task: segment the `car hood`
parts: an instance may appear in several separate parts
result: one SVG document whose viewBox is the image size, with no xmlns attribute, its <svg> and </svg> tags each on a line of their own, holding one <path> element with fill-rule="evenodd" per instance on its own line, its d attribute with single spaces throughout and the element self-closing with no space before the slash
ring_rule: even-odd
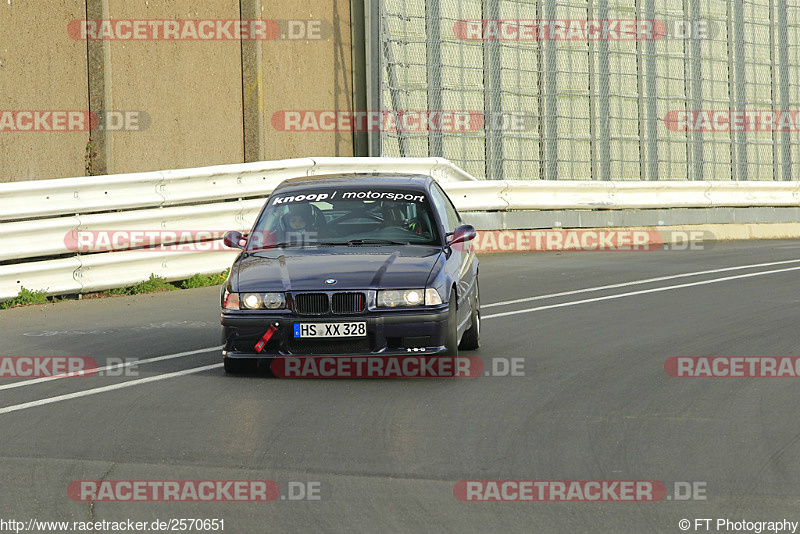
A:
<svg viewBox="0 0 800 534">
<path fill-rule="evenodd" d="M 354 246 L 323 248 L 299 248 L 277 249 L 239 257 L 234 267 L 234 290 L 239 292 L 294 291 L 424 287 L 428 276 L 442 251 L 440 247 L 407 245 L 399 247 L 383 246 Z M 336 280 L 336 284 L 325 284 L 326 279 Z"/>
</svg>

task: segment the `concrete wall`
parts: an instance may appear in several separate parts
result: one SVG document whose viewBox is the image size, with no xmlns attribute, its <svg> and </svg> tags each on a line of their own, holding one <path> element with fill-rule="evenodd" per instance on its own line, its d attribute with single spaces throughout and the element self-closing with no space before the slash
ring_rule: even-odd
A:
<svg viewBox="0 0 800 534">
<path fill-rule="evenodd" d="M 86 43 L 67 38 L 66 22 L 86 16 L 83 0 L 48 0 L 46 9 L 38 2 L 20 2 L 14 0 L 0 2 L 0 110 L 88 110 L 86 55 Z M 15 133 L 0 131 L 0 181 L 12 181 L 42 178 L 84 175 L 86 149 L 88 134 L 84 132 L 40 132 L 28 131 Z"/>
<path fill-rule="evenodd" d="M 274 129 L 270 121 L 273 114 L 281 110 L 352 110 L 351 44 L 349 0 L 275 0 L 269 18 L 288 19 L 322 20 L 322 35 L 330 34 L 324 40 L 283 40 L 267 41 L 262 44 L 264 87 L 263 97 L 265 128 L 268 140 L 264 159 L 280 159 L 287 153 L 319 156 L 321 150 L 332 156 L 353 156 L 352 134 L 348 132 L 281 132 Z"/>
<path fill-rule="evenodd" d="M 352 109 L 350 0 L 154 0 L 126 3 L 107 0 L 52 0 L 43 5 L 14 1 L 0 3 L 0 110 L 41 109 L 139 111 L 144 130 L 73 132 L 0 132 L 0 182 L 7 181 L 144 171 L 307 156 L 352 156 L 351 133 L 281 132 L 271 128 L 271 114 L 280 109 Z M 141 40 L 88 41 L 72 38 L 67 30 L 69 22 L 78 19 L 241 19 L 322 20 L 323 39 L 242 41 L 238 40 L 187 41 Z"/>
<path fill-rule="evenodd" d="M 152 122 L 146 130 L 137 132 L 122 131 L 111 134 L 111 165 L 107 172 L 132 172 L 241 162 L 243 156 L 241 54 L 241 45 L 239 40 L 213 41 L 110 41 L 110 72 L 104 71 L 112 101 L 106 103 L 106 109 L 147 111 Z M 121 2 L 110 0 L 110 19 L 239 19 L 239 0 L 193 0 L 134 2 Z"/>
</svg>

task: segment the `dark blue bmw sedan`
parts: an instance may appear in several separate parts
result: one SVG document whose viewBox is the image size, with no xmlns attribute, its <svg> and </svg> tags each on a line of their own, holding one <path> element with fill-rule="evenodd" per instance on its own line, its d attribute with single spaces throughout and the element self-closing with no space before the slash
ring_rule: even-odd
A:
<svg viewBox="0 0 800 534">
<path fill-rule="evenodd" d="M 429 175 L 357 174 L 308 177 L 286 180 L 273 191 L 248 235 L 230 231 L 225 237 L 226 245 L 241 249 L 221 292 L 223 357 L 226 372 L 247 372 L 259 361 L 285 356 L 350 355 L 378 356 L 421 355 L 458 355 L 458 349 L 470 350 L 480 347 L 480 308 L 477 259 L 470 242 L 476 235 L 474 227 L 465 224 L 441 186 Z"/>
</svg>

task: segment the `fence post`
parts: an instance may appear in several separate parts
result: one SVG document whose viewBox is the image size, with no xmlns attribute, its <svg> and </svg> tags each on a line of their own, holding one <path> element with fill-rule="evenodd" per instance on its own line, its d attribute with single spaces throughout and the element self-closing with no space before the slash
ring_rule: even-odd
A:
<svg viewBox="0 0 800 534">
<path fill-rule="evenodd" d="M 745 111 L 747 106 L 745 87 L 744 44 L 744 23 L 743 2 L 740 0 L 732 0 L 734 19 L 735 75 L 735 87 L 736 111 Z M 748 180 L 749 171 L 748 167 L 747 142 L 747 132 L 743 129 L 737 132 L 737 175 L 738 179 L 744 181 Z"/>
<path fill-rule="evenodd" d="M 398 116 L 396 123 L 396 129 L 398 137 L 399 151 L 400 157 L 404 157 L 408 156 L 408 140 L 400 119 L 404 110 L 400 95 L 399 82 L 396 71 L 396 63 L 392 48 L 388 23 L 384 15 L 381 21 L 381 27 L 384 34 L 383 44 L 388 84 L 392 106 L 391 112 L 397 112 Z M 386 134 L 381 128 L 379 134 L 381 137 Z M 380 106 L 376 110 L 383 110 Z"/>
<path fill-rule="evenodd" d="M 489 39 L 483 39 L 484 120 L 485 142 L 485 170 L 487 179 L 503 179 L 505 175 L 504 168 L 503 133 L 504 120 L 501 96 L 501 72 L 500 45 L 497 40 Z M 483 20 L 500 20 L 500 12 L 499 3 L 495 0 L 483 0 L 482 7 Z"/>
<path fill-rule="evenodd" d="M 595 181 L 598 177 L 597 172 L 597 159 L 596 154 L 597 150 L 596 129 L 596 104 L 595 100 L 596 80 L 594 60 L 595 58 L 595 48 L 593 39 L 587 39 L 588 67 L 588 98 L 589 112 L 588 119 L 589 123 L 590 179 Z M 594 20 L 594 0 L 588 0 L 587 13 L 587 20 L 591 21 Z"/>
<path fill-rule="evenodd" d="M 726 41 L 728 68 L 728 88 L 729 110 L 736 110 L 735 89 L 735 79 L 734 40 L 732 0 L 727 0 L 726 5 Z M 738 150 L 736 134 L 734 128 L 729 128 L 731 177 L 732 181 L 739 181 L 738 169 Z"/>
<path fill-rule="evenodd" d="M 647 179 L 651 181 L 659 180 L 658 171 L 658 128 L 659 124 L 657 108 L 657 101 L 658 95 L 656 82 L 657 78 L 656 47 L 656 40 L 652 38 L 647 40 L 645 44 L 646 64 L 647 120 Z M 655 9 L 654 0 L 645 0 L 645 18 L 650 21 L 655 21 Z"/>
<path fill-rule="evenodd" d="M 702 68 L 702 44 L 695 23 L 700 20 L 700 9 L 699 0 L 683 0 L 689 4 L 689 25 L 691 50 L 690 57 L 690 74 L 691 78 L 690 93 L 691 104 L 693 110 L 699 110 L 703 108 L 702 84 L 701 86 Z M 703 148 L 703 133 L 698 129 L 694 129 L 691 133 L 691 142 L 692 148 L 689 168 L 686 179 L 705 180 L 705 170 Z"/>
<path fill-rule="evenodd" d="M 443 109 L 442 92 L 442 49 L 441 26 L 441 7 L 440 0 L 426 0 L 426 46 L 427 58 L 426 62 L 427 76 L 427 103 L 429 111 L 438 111 Z M 428 132 L 429 145 L 428 156 L 443 157 L 442 132 L 433 130 Z"/>
<path fill-rule="evenodd" d="M 786 0 L 777 0 L 778 46 L 779 68 L 780 102 L 780 112 L 789 112 L 789 69 L 788 46 L 787 4 Z M 782 181 L 792 181 L 791 172 L 792 161 L 791 150 L 791 134 L 790 129 L 781 131 L 781 147 Z"/>
<path fill-rule="evenodd" d="M 598 179 L 606 181 L 611 179 L 610 149 L 609 104 L 609 46 L 607 38 L 600 38 L 598 48 L 598 105 L 599 141 L 599 172 Z M 598 15 L 600 20 L 608 20 L 608 0 L 598 0 Z"/>
<path fill-rule="evenodd" d="M 545 109 L 546 119 L 545 123 L 546 137 L 546 175 L 548 180 L 558 180 L 558 124 L 557 101 L 557 41 L 548 38 L 544 42 L 545 72 Z M 556 20 L 556 0 L 545 0 L 545 19 Z"/>
<path fill-rule="evenodd" d="M 353 111 L 363 111 L 368 109 L 368 95 L 369 75 L 367 69 L 367 14 L 365 10 L 365 0 L 351 0 L 351 7 L 352 68 L 353 104 Z M 369 156 L 369 139 L 366 131 L 362 132 L 353 129 L 352 135 L 353 139 L 353 155 L 357 157 Z"/>
<path fill-rule="evenodd" d="M 382 87 L 384 71 L 381 56 L 382 41 L 390 36 L 383 32 L 381 1 L 372 1 L 367 4 L 370 8 L 366 10 L 366 48 L 367 52 L 366 59 L 366 71 L 373 74 L 367 78 L 367 94 L 368 110 L 379 111 L 383 109 L 382 102 Z M 380 157 L 383 151 L 382 142 L 382 132 L 370 130 L 368 134 L 368 144 L 369 156 Z"/>
</svg>

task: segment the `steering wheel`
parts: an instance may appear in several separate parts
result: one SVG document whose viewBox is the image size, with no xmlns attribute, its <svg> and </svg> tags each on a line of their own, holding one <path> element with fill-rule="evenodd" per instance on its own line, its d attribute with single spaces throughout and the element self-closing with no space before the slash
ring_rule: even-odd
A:
<svg viewBox="0 0 800 534">
<path fill-rule="evenodd" d="M 407 231 L 424 238 L 431 239 L 432 237 L 432 233 L 424 229 L 423 225 L 417 220 L 407 220 L 407 226 L 403 227 Z"/>
</svg>

